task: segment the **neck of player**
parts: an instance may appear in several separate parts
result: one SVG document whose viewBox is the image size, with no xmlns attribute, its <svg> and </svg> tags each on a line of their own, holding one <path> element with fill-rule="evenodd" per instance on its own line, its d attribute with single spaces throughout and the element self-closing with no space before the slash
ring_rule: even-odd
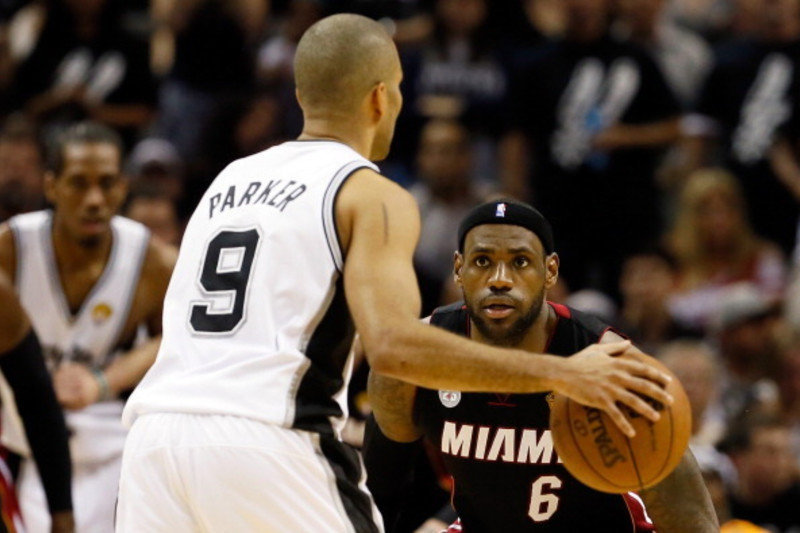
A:
<svg viewBox="0 0 800 533">
<path fill-rule="evenodd" d="M 371 153 L 372 140 L 373 136 L 370 131 L 350 121 L 345 121 L 327 118 L 307 118 L 302 132 L 297 140 L 324 140 L 340 142 L 352 148 L 362 156 L 368 159 Z"/>
<path fill-rule="evenodd" d="M 64 228 L 54 224 L 52 235 L 53 239 L 53 248 L 56 262 L 60 270 L 75 270 L 99 262 L 105 263 L 109 256 L 112 243 L 111 229 L 91 242 L 82 242 L 69 235 Z"/>
</svg>

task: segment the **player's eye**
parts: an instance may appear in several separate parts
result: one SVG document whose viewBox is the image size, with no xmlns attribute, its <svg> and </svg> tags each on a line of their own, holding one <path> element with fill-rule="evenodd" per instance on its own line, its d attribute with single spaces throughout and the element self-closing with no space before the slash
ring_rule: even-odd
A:
<svg viewBox="0 0 800 533">
<path fill-rule="evenodd" d="M 479 256 L 474 259 L 474 265 L 480 268 L 484 268 L 490 265 L 490 262 L 487 256 Z"/>
<path fill-rule="evenodd" d="M 530 262 L 527 257 L 521 256 L 519 256 L 514 259 L 514 266 L 518 268 L 523 268 L 527 267 L 530 263 Z"/>
</svg>

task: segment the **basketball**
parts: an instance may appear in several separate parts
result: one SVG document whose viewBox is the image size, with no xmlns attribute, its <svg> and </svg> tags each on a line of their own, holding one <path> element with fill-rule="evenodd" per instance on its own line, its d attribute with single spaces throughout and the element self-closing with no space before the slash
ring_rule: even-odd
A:
<svg viewBox="0 0 800 533">
<path fill-rule="evenodd" d="M 675 398 L 672 406 L 666 406 L 650 401 L 661 414 L 661 418 L 655 423 L 623 406 L 623 411 L 637 432 L 634 438 L 628 438 L 604 411 L 579 404 L 562 395 L 555 394 L 550 406 L 550 424 L 555 450 L 566 468 L 573 476 L 586 485 L 599 491 L 611 493 L 622 493 L 641 490 L 653 486 L 669 475 L 680 462 L 688 444 L 691 432 L 691 413 L 687 395 L 675 375 L 656 359 L 642 354 L 634 355 L 673 377 L 666 390 Z"/>
</svg>

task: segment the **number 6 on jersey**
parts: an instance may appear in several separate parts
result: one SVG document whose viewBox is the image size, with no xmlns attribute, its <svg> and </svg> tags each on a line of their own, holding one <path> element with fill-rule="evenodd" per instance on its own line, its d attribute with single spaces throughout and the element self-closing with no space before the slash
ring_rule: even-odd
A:
<svg viewBox="0 0 800 533">
<path fill-rule="evenodd" d="M 200 290 L 203 296 L 202 302 L 192 305 L 189 321 L 193 330 L 198 333 L 223 334 L 233 333 L 244 320 L 246 295 L 254 258 L 260 236 L 259 231 L 255 228 L 243 231 L 223 230 L 212 238 L 207 246 L 199 280 Z"/>
</svg>

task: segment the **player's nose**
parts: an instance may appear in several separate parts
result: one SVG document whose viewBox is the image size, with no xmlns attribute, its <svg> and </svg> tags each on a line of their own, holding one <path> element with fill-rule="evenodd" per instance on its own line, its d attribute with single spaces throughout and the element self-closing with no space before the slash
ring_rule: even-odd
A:
<svg viewBox="0 0 800 533">
<path fill-rule="evenodd" d="M 489 286 L 493 289 L 507 289 L 513 287 L 513 280 L 511 274 L 511 269 L 503 262 L 498 262 L 494 267 L 488 280 Z"/>
</svg>

